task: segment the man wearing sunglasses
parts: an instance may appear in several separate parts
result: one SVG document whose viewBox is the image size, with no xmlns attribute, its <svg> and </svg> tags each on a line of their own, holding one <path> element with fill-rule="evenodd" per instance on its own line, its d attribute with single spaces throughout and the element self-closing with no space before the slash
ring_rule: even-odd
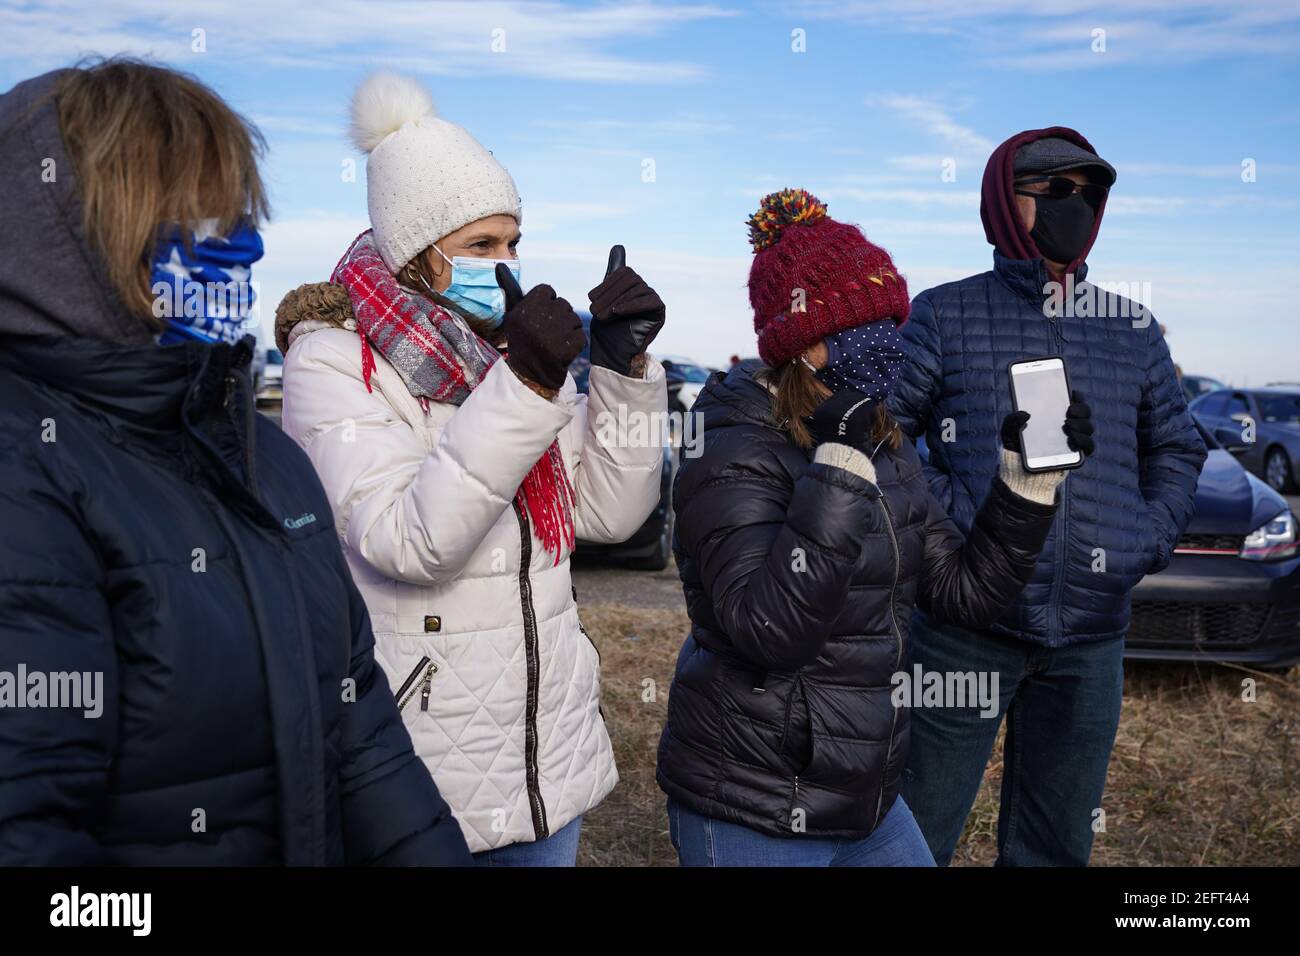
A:
<svg viewBox="0 0 1300 956">
<path fill-rule="evenodd" d="M 1001 865 L 1085 865 L 1106 819 L 1102 793 L 1121 708 L 1123 637 L 1129 622 L 1131 589 L 1143 575 L 1163 569 L 1192 510 L 1192 497 L 1206 451 L 1192 423 L 1159 325 L 1143 308 L 1088 284 L 1085 260 L 1097 235 L 1116 172 L 1074 129 L 1056 127 L 1017 134 L 998 147 L 987 162 L 982 185 L 981 217 L 994 255 L 994 269 L 917 295 L 903 333 L 908 359 L 890 400 L 891 410 L 909 435 L 927 438 L 930 486 L 964 534 L 968 532 L 999 462 L 1000 422 L 1013 410 L 1007 367 L 1015 361 L 1061 355 L 1077 402 L 1089 404 L 1096 432 L 1077 444 L 1085 460 L 1059 488 L 1056 524 L 1021 598 L 988 632 L 972 633 L 917 615 L 912 623 L 911 664 L 926 673 L 991 675 L 999 700 L 996 716 L 953 700 L 911 713 L 911 746 L 903 793 L 940 865 L 951 860 L 1004 717 L 1006 721 L 997 857 Z"/>
</svg>

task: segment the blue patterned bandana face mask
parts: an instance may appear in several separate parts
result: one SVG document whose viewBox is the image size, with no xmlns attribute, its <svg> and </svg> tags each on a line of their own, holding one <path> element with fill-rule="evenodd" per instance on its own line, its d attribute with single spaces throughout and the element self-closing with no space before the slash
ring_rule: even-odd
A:
<svg viewBox="0 0 1300 956">
<path fill-rule="evenodd" d="M 450 301 L 469 315 L 488 322 L 494 330 L 501 327 L 505 317 L 505 296 L 496 279 L 495 271 L 497 264 L 505 264 L 518 284 L 521 274 L 519 259 L 496 259 L 467 256 L 458 256 L 448 259 L 435 244 L 433 248 L 452 268 L 450 286 L 437 294 Z"/>
<path fill-rule="evenodd" d="M 160 346 L 195 341 L 206 343 L 236 342 L 249 332 L 249 319 L 256 297 L 250 280 L 252 264 L 262 257 L 264 250 L 258 230 L 244 223 L 228 235 L 218 234 L 216 220 L 204 220 L 193 234 L 188 250 L 179 226 L 162 231 L 150 266 L 154 316 L 166 320 L 166 328 L 158 338 Z"/>
<path fill-rule="evenodd" d="M 898 375 L 905 357 L 902 349 L 901 336 L 894 319 L 884 319 L 856 327 L 824 338 L 828 353 L 827 364 L 816 372 L 816 377 L 831 390 L 855 389 L 878 401 L 882 401 L 889 393 Z"/>
</svg>

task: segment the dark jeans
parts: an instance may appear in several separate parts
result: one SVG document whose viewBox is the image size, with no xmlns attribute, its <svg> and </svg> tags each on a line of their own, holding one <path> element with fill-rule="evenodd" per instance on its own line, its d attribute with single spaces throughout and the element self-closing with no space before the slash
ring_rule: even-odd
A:
<svg viewBox="0 0 1300 956">
<path fill-rule="evenodd" d="M 979 788 L 1003 716 L 1007 719 L 998 832 L 998 866 L 1086 866 L 1120 714 L 1123 678 L 1121 640 L 1053 648 L 990 634 L 932 626 L 917 612 L 911 628 L 911 662 L 927 672 L 985 672 L 998 675 L 998 716 L 982 718 L 979 707 L 915 707 L 911 712 L 911 745 L 902 790 L 939 866 L 949 863 Z"/>
</svg>

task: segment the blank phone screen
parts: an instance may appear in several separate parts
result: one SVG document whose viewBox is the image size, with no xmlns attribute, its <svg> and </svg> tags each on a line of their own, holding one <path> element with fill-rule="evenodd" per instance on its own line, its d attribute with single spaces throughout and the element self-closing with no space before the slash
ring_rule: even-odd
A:
<svg viewBox="0 0 1300 956">
<path fill-rule="evenodd" d="M 1017 408 L 1030 413 L 1030 419 L 1023 433 L 1023 445 L 1028 464 L 1033 465 L 1036 460 L 1056 458 L 1051 464 L 1063 464 L 1077 460 L 1078 453 L 1070 449 L 1063 428 L 1069 403 L 1069 395 L 1063 366 L 1057 362 L 1045 368 L 1030 371 L 1025 366 L 1013 367 L 1012 376 Z"/>
</svg>

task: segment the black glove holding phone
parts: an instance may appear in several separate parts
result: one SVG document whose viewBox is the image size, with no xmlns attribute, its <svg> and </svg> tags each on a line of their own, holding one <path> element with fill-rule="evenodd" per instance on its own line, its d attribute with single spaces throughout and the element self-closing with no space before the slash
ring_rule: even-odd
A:
<svg viewBox="0 0 1300 956">
<path fill-rule="evenodd" d="M 1070 393 L 1071 402 L 1067 409 L 1066 418 L 1062 428 L 1067 437 L 1068 448 L 1081 452 L 1085 457 L 1095 452 L 1094 427 L 1091 417 L 1091 409 L 1080 392 L 1073 389 Z M 1005 417 L 1001 429 L 1001 443 L 1006 450 L 1021 454 L 1021 433 L 1030 419 L 1028 411 L 1017 411 Z"/>
</svg>

